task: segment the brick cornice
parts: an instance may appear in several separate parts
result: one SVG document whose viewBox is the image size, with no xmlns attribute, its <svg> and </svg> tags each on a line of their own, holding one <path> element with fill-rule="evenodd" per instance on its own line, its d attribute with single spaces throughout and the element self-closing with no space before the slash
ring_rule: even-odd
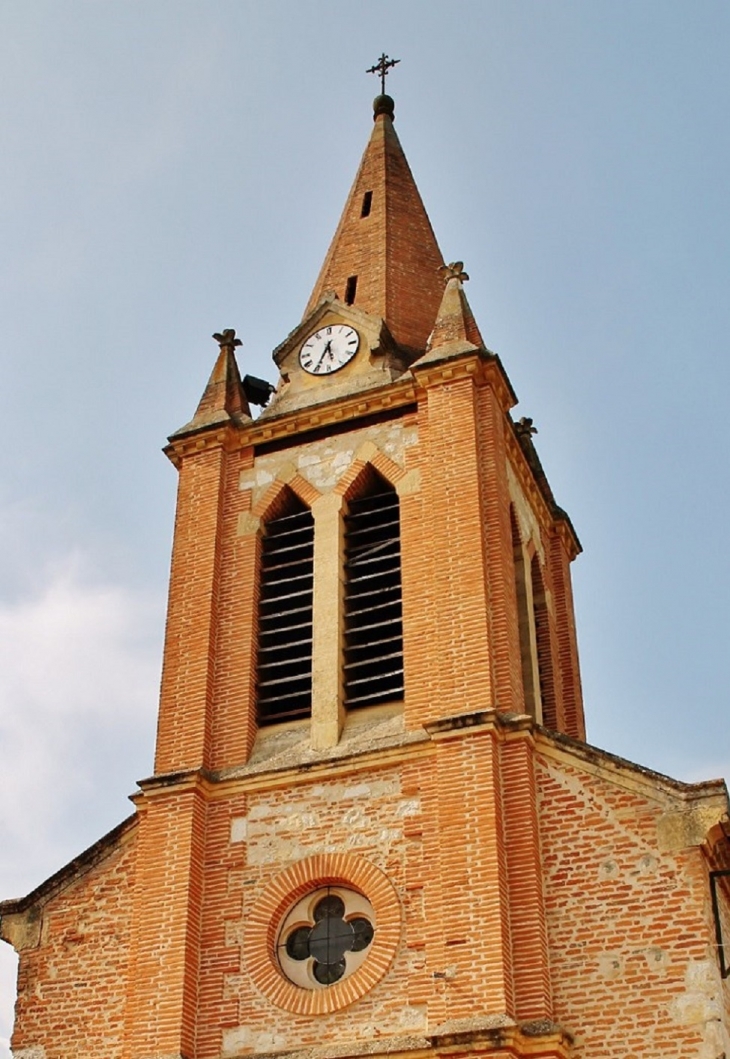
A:
<svg viewBox="0 0 730 1059">
<path fill-rule="evenodd" d="M 466 351 L 456 356 L 435 360 L 424 360 L 412 365 L 411 370 L 421 390 L 471 377 L 477 386 L 490 385 L 496 394 L 501 406 L 506 412 L 517 403 L 517 399 L 499 357 L 495 354 L 477 349 L 472 351 Z"/>
<path fill-rule="evenodd" d="M 355 1059 L 368 1056 L 387 1056 L 391 1059 L 431 1059 L 450 1056 L 488 1057 L 493 1054 L 502 1057 L 508 1054 L 516 1059 L 568 1059 L 573 1053 L 573 1037 L 567 1030 L 557 1024 L 548 1021 L 516 1023 L 504 1016 L 476 1016 L 468 1021 L 468 1028 L 447 1023 L 426 1034 L 400 1037 L 382 1037 L 364 1041 L 348 1041 L 341 1044 L 331 1041 L 316 1047 L 268 1053 L 270 1059 Z M 231 1059 L 247 1059 L 251 1052 L 231 1055 Z"/>
<path fill-rule="evenodd" d="M 422 731 L 411 733 L 390 745 L 366 749 L 343 750 L 342 744 L 329 751 L 320 751 L 314 759 L 310 756 L 292 763 L 282 764 L 257 763 L 235 766 L 216 772 L 200 769 L 157 775 L 138 781 L 139 791 L 129 797 L 141 811 L 148 799 L 199 791 L 209 799 L 228 798 L 241 792 L 271 790 L 306 785 L 323 772 L 328 776 L 346 776 L 364 769 L 388 768 L 432 751 L 431 739 Z"/>
<path fill-rule="evenodd" d="M 196 789 L 209 785 L 213 778 L 212 773 L 204 769 L 193 769 L 167 773 L 157 774 L 138 781 L 140 792 L 131 795 L 129 799 L 138 804 L 142 799 L 163 794 L 172 789 L 179 793 Z"/>
<path fill-rule="evenodd" d="M 582 548 L 569 518 L 565 512 L 561 508 L 560 516 L 556 519 L 555 526 L 556 531 L 562 542 L 571 562 L 581 553 Z"/>
<path fill-rule="evenodd" d="M 222 425 L 209 426 L 181 435 L 171 435 L 163 451 L 178 470 L 183 459 L 190 456 L 197 455 L 215 448 L 222 448 L 228 452 L 244 446 L 240 439 L 245 429 L 232 420 Z"/>
<path fill-rule="evenodd" d="M 294 764 L 231 767 L 214 775 L 212 785 L 209 789 L 214 797 L 230 797 L 232 793 L 254 790 L 258 791 L 307 785 L 322 774 L 328 777 L 344 777 L 364 770 L 386 769 L 431 753 L 433 749 L 432 742 L 421 732 L 412 734 L 412 738 L 394 745 L 370 750 L 357 750 L 337 755 L 337 747 L 331 755 L 323 751 L 317 760 L 304 760 Z"/>
<path fill-rule="evenodd" d="M 249 423 L 231 421 L 223 426 L 209 427 L 183 435 L 172 435 L 163 451 L 178 468 L 183 458 L 212 448 L 223 447 L 228 451 L 285 439 L 295 440 L 299 435 L 330 426 L 336 426 L 351 421 L 354 430 L 359 419 L 414 404 L 417 398 L 415 380 L 410 375 L 386 386 L 321 403 L 275 417 Z"/>
<path fill-rule="evenodd" d="M 509 417 L 505 415 L 505 441 L 511 465 L 525 493 L 532 500 L 534 508 L 538 514 L 543 528 L 548 533 L 555 532 L 560 536 L 570 560 L 575 559 L 582 549 L 569 517 L 555 502 L 550 490 L 541 484 L 529 462 L 526 453 L 515 432 L 515 425 Z"/>
<path fill-rule="evenodd" d="M 481 730 L 493 729 L 502 737 L 531 736 L 535 724 L 529 715 L 512 713 L 493 709 L 441 718 L 424 726 L 432 741 L 475 733 Z"/>
<path fill-rule="evenodd" d="M 319 751 L 316 756 L 308 755 L 294 762 L 279 764 L 264 762 L 231 767 L 217 772 L 205 770 L 191 770 L 153 776 L 139 782 L 140 791 L 131 798 L 141 810 L 146 799 L 198 790 L 210 799 L 226 798 L 248 791 L 259 791 L 307 785 L 323 772 L 332 777 L 341 777 L 367 769 L 384 769 L 433 753 L 435 744 L 446 739 L 465 738 L 491 730 L 501 742 L 522 738 L 534 743 L 535 724 L 528 715 L 486 710 L 440 719 L 428 724 L 422 729 L 405 733 L 388 745 L 362 748 L 346 748 L 342 743 L 328 751 Z"/>
<path fill-rule="evenodd" d="M 505 441 L 510 463 L 522 488 L 533 504 L 534 509 L 538 515 L 543 529 L 549 533 L 555 524 L 554 513 L 536 479 L 523 450 L 515 433 L 515 424 L 506 416 L 504 422 Z"/>
<path fill-rule="evenodd" d="M 178 468 L 183 458 L 214 448 L 222 447 L 227 451 L 288 439 L 292 440 L 311 431 L 351 422 L 354 430 L 357 426 L 357 420 L 414 404 L 426 389 L 471 376 L 478 386 L 491 385 L 505 411 L 516 404 L 516 398 L 499 358 L 493 353 L 477 351 L 416 367 L 394 382 L 380 387 L 327 401 L 281 415 L 254 421 L 232 418 L 227 422 L 171 435 L 163 451 Z"/>
</svg>

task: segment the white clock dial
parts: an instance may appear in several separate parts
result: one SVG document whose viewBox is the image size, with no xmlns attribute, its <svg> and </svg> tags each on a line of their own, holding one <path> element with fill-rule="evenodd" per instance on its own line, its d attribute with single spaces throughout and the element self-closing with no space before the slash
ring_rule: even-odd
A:
<svg viewBox="0 0 730 1059">
<path fill-rule="evenodd" d="M 324 326 L 310 335 L 301 348 L 299 358 L 301 366 L 310 374 L 319 375 L 331 374 L 346 365 L 356 354 L 359 346 L 359 335 L 352 327 L 341 324 Z"/>
</svg>

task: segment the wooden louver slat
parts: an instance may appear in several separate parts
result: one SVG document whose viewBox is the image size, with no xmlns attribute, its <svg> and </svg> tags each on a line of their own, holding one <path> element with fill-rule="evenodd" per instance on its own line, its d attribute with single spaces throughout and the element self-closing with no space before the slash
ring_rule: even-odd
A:
<svg viewBox="0 0 730 1059">
<path fill-rule="evenodd" d="M 300 510 L 267 522 L 263 543 L 260 580 L 257 692 L 258 724 L 265 725 L 309 716 L 311 709 L 312 681 L 312 620 L 314 524 L 311 512 L 302 505 Z"/>
<path fill-rule="evenodd" d="M 358 708 L 404 698 L 399 502 L 396 492 L 381 480 L 369 494 L 352 501 L 345 519 L 345 701 L 348 708 Z"/>
</svg>

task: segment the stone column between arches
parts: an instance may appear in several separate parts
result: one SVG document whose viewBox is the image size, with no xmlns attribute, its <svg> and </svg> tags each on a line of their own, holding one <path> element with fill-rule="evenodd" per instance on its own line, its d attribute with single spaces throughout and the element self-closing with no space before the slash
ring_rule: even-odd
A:
<svg viewBox="0 0 730 1059">
<path fill-rule="evenodd" d="M 343 598 L 343 546 L 342 517 L 343 497 L 336 493 L 323 494 L 313 502 L 311 509 L 315 524 L 314 543 L 314 580 L 311 745 L 316 749 L 324 749 L 337 745 L 344 724 L 345 714 L 343 699 L 342 654 Z"/>
</svg>

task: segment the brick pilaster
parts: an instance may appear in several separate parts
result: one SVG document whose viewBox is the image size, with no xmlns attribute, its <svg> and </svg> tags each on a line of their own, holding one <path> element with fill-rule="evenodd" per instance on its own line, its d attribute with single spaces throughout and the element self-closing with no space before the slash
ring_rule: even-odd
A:
<svg viewBox="0 0 730 1059">
<path fill-rule="evenodd" d="M 507 478 L 507 459 L 504 435 L 504 410 L 492 387 L 486 384 L 479 391 L 479 447 L 483 510 L 483 520 L 490 604 L 490 645 L 494 663 L 494 675 L 497 709 L 524 712 L 524 696 L 521 667 L 521 658 L 510 513 L 510 499 Z"/>
<path fill-rule="evenodd" d="M 190 788 L 157 794 L 143 800 L 140 806 L 139 845 L 134 897 L 133 953 L 127 1003 L 125 1059 L 175 1058 L 192 1059 L 198 1002 L 200 931 L 205 833 L 205 802 L 199 790 Z"/>
<path fill-rule="evenodd" d="M 407 704 L 413 723 L 423 723 L 433 718 L 491 708 L 493 699 L 479 473 L 474 380 L 468 377 L 432 386 L 427 391 L 427 429 L 422 440 L 421 456 L 424 524 L 421 537 L 421 578 L 429 587 L 422 600 L 423 613 L 419 622 L 427 651 L 416 663 L 411 659 Z M 411 583 L 408 570 L 404 587 Z M 411 513 L 404 509 L 406 521 Z"/>
<path fill-rule="evenodd" d="M 570 560 L 560 535 L 557 531 L 551 538 L 549 559 L 555 602 L 556 626 L 562 685 L 564 726 L 561 730 L 575 738 L 585 740 L 585 723 L 583 709 L 573 597 L 569 565 Z"/>
<path fill-rule="evenodd" d="M 531 735 L 524 731 L 521 736 L 506 741 L 501 748 L 502 794 L 503 800 L 513 966 L 516 1016 L 519 1020 L 551 1019 L 552 1003 L 540 847 L 539 825 L 537 814 L 537 793 Z"/>
<path fill-rule="evenodd" d="M 215 658 L 212 703 L 210 768 L 221 769 L 247 761 L 256 733 L 255 699 L 258 610 L 260 534 L 257 519 L 250 518 L 251 492 L 239 489 L 240 472 L 253 465 L 253 448 L 226 454 L 220 537 L 220 560 L 217 617 L 211 612 L 211 620 L 215 620 L 214 634 L 211 640 Z"/>
<path fill-rule="evenodd" d="M 214 646 L 217 615 L 221 551 L 220 542 L 222 500 L 225 487 L 225 453 L 218 445 L 183 458 L 180 471 L 170 582 L 155 765 L 157 774 L 197 768 L 208 764 L 214 671 Z"/>
<path fill-rule="evenodd" d="M 509 923 L 509 899 L 504 846 L 497 743 L 492 729 L 478 732 L 457 733 L 438 739 L 434 778 L 438 788 L 437 823 L 437 845 L 431 864 L 438 864 L 438 886 L 426 893 L 426 918 L 440 943 L 429 940 L 432 966 L 439 957 L 442 965 L 434 967 L 442 1002 L 433 1014 L 442 1019 L 467 1018 L 477 1013 L 514 1015 Z"/>
<path fill-rule="evenodd" d="M 538 654 L 541 674 L 545 675 L 542 703 L 543 711 L 543 725 L 557 731 L 564 732 L 568 730 L 565 714 L 565 701 L 557 624 L 557 614 L 555 588 L 553 581 L 551 565 L 548 559 L 541 571 L 545 600 L 545 613 L 546 627 L 538 632 Z"/>
</svg>

